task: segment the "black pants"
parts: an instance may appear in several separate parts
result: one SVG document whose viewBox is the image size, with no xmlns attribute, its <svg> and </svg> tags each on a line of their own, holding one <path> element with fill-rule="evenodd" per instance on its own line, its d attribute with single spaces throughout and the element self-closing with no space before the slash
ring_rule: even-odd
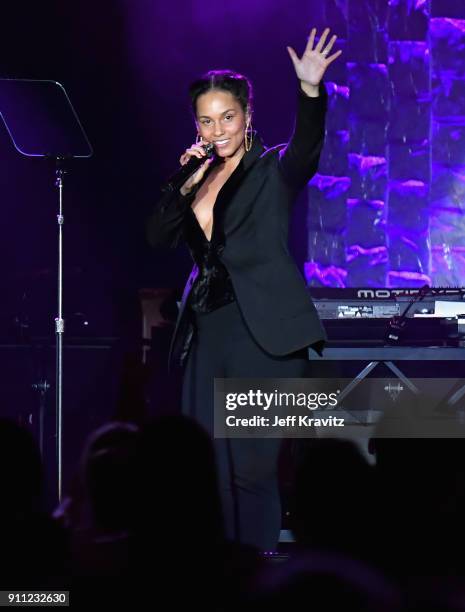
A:
<svg viewBox="0 0 465 612">
<path fill-rule="evenodd" d="M 183 413 L 192 417 L 203 426 L 213 436 L 214 378 L 265 378 L 269 377 L 296 378 L 308 375 L 307 353 L 305 349 L 294 354 L 278 357 L 266 353 L 253 339 L 242 317 L 238 305 L 234 302 L 207 314 L 196 314 L 196 331 L 186 364 L 182 394 Z M 281 509 L 277 473 L 278 462 L 281 440 L 276 438 L 261 439 L 215 438 L 214 442 L 227 536 L 242 543 L 254 545 L 262 550 L 276 550 L 281 526 Z"/>
</svg>

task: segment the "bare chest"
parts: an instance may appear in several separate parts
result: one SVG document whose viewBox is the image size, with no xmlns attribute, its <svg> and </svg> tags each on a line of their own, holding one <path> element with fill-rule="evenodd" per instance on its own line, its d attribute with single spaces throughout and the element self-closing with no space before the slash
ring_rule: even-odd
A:
<svg viewBox="0 0 465 612">
<path fill-rule="evenodd" d="M 231 174 L 222 174 L 211 177 L 208 177 L 200 188 L 192 205 L 192 209 L 196 217 L 199 224 L 208 240 L 211 240 L 213 225 L 213 211 L 219 192 Z"/>
</svg>

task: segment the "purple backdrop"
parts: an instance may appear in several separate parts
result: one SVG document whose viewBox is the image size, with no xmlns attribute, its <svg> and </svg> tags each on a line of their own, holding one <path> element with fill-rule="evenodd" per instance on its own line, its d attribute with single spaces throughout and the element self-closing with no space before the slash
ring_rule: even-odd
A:
<svg viewBox="0 0 465 612">
<path fill-rule="evenodd" d="M 435 286 L 465 285 L 464 235 L 465 147 L 465 68 L 462 60 L 465 41 L 465 3 L 459 0 L 325 0 L 326 21 L 344 23 L 345 55 L 332 82 L 328 84 L 331 98 L 326 145 L 319 173 L 309 187 L 309 239 L 306 275 L 311 285 L 343 286 L 414 287 L 429 283 Z"/>
</svg>

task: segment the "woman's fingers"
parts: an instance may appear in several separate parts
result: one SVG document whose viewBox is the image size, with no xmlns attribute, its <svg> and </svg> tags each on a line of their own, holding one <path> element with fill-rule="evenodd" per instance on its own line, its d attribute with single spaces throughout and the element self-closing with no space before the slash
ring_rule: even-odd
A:
<svg viewBox="0 0 465 612">
<path fill-rule="evenodd" d="M 199 182 L 212 162 L 213 161 L 213 157 L 209 157 L 211 158 L 206 158 L 205 162 L 201 165 L 198 171 L 198 175 L 194 178 L 196 178 L 196 183 Z"/>
<path fill-rule="evenodd" d="M 181 193 L 185 194 L 189 192 L 193 187 L 201 181 L 206 171 L 212 162 L 214 158 L 206 158 L 204 162 L 197 170 L 184 184 L 181 188 Z"/>
<path fill-rule="evenodd" d="M 332 63 L 335 59 L 336 59 L 342 54 L 342 50 L 339 50 L 329 57 L 327 59 L 328 64 Z"/>
<path fill-rule="evenodd" d="M 181 165 L 185 165 L 193 155 L 199 158 L 205 157 L 206 155 L 205 151 L 202 144 L 194 144 L 189 148 L 181 155 L 180 160 Z"/>
<path fill-rule="evenodd" d="M 204 153 L 204 147 L 206 143 L 201 142 L 199 143 L 194 143 L 191 147 L 192 149 L 196 149 Z"/>
<path fill-rule="evenodd" d="M 312 28 L 304 53 L 312 52 L 314 44 L 316 35 L 316 28 Z"/>
<path fill-rule="evenodd" d="M 328 57 L 330 52 L 334 45 L 337 39 L 337 35 L 333 35 L 330 41 L 322 53 L 325 57 Z"/>
<path fill-rule="evenodd" d="M 326 42 L 326 40 L 330 32 L 330 28 L 326 28 L 323 33 L 318 43 L 315 48 L 315 51 L 320 52 L 323 48 Z"/>
<path fill-rule="evenodd" d="M 300 61 L 296 53 L 293 48 L 289 47 L 287 47 L 287 50 L 295 67 L 296 67 L 299 61 Z"/>
<path fill-rule="evenodd" d="M 314 50 L 313 48 L 315 43 L 316 33 L 317 33 L 316 28 L 312 28 L 306 48 L 304 54 L 308 54 L 313 51 L 321 53 L 326 58 L 328 57 L 337 39 L 337 35 L 333 35 L 325 48 L 326 41 L 330 33 L 330 28 L 325 29 Z M 301 61 L 292 47 L 287 47 L 288 52 L 295 67 L 299 61 Z M 331 56 L 331 62 L 337 57 Z"/>
</svg>

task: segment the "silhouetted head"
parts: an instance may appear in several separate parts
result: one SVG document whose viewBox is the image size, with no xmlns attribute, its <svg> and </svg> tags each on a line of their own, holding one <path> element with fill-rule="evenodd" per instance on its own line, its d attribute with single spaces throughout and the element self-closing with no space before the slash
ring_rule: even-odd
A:
<svg viewBox="0 0 465 612">
<path fill-rule="evenodd" d="M 349 554 L 364 555 L 367 547 L 366 536 L 370 533 L 366 508 L 372 501 L 373 470 L 356 446 L 350 440 L 330 439 L 317 439 L 309 441 L 297 470 L 294 490 L 291 502 L 291 519 L 292 529 L 298 542 L 305 547 L 342 552 Z"/>
<path fill-rule="evenodd" d="M 301 602 L 307 602 L 307 608 L 317 610 L 343 610 L 351 612 L 394 612 L 404 610 L 401 591 L 382 574 L 370 566 L 345 556 L 336 554 L 318 553 L 314 554 L 302 553 L 293 556 L 289 561 L 275 565 L 260 577 L 256 585 L 249 609 L 258 612 L 278 610 L 296 610 L 305 609 Z"/>
<path fill-rule="evenodd" d="M 40 509 L 42 498 L 43 476 L 39 450 L 30 431 L 7 419 L 0 419 L 0 489 L 2 493 L 2 500 L 0 506 L 0 516 L 14 518 L 21 518 Z"/>
<path fill-rule="evenodd" d="M 195 421 L 183 416 L 165 415 L 157 418 L 142 430 L 138 455 L 139 503 L 141 514 L 140 527 L 157 533 L 161 541 L 165 538 L 172 542 L 190 544 L 202 542 L 204 546 L 209 542 L 221 540 L 223 533 L 222 518 L 213 445 L 207 433 Z"/>
<path fill-rule="evenodd" d="M 124 530 L 130 527 L 134 501 L 135 457 L 139 430 L 134 424 L 119 422 L 114 422 L 105 425 L 91 434 L 84 451 L 82 459 L 82 464 L 85 486 L 89 496 L 90 503 L 97 525 L 108 530 Z"/>
</svg>

